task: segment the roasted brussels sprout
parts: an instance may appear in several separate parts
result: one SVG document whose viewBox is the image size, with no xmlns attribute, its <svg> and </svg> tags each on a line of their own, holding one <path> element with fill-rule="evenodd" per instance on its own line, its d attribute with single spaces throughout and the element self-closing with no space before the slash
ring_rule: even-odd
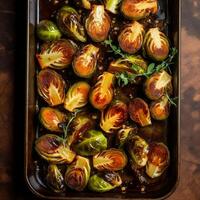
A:
<svg viewBox="0 0 200 200">
<path fill-rule="evenodd" d="M 138 20 L 146 17 L 150 15 L 151 14 L 157 14 L 158 10 L 158 4 L 157 0 L 123 0 L 121 6 L 121 11 L 124 16 L 129 19 L 136 20 Z"/>
<path fill-rule="evenodd" d="M 107 133 L 112 133 L 116 130 L 120 128 L 127 119 L 128 117 L 128 109 L 126 104 L 121 101 L 117 100 L 106 110 L 104 110 L 102 111 L 100 125 L 101 129 Z"/>
<path fill-rule="evenodd" d="M 105 6 L 106 10 L 110 11 L 111 13 L 116 14 L 118 13 L 118 8 L 121 1 L 122 0 L 104 0 L 105 2 Z"/>
<path fill-rule="evenodd" d="M 64 103 L 64 108 L 69 111 L 74 113 L 75 109 L 80 108 L 86 105 L 88 101 L 88 96 L 90 88 L 90 85 L 86 82 L 81 81 L 74 84 L 70 87 L 66 95 L 66 97 Z"/>
<path fill-rule="evenodd" d="M 82 191 L 86 186 L 88 182 L 90 175 L 90 170 L 91 172 L 90 166 L 89 159 L 79 156 L 77 156 L 74 162 L 68 167 L 66 172 L 65 175 L 65 181 L 66 185 L 70 188 L 78 191 Z"/>
<path fill-rule="evenodd" d="M 144 87 L 145 93 L 148 98 L 152 100 L 157 100 L 161 98 L 166 93 L 171 94 L 172 92 L 172 82 L 171 84 L 172 79 L 171 75 L 169 75 L 166 71 L 162 70 L 164 71 L 157 72 L 151 75 L 146 81 L 144 85 Z"/>
<path fill-rule="evenodd" d="M 142 47 L 144 35 L 144 30 L 143 25 L 139 23 L 136 21 L 135 21 L 130 24 L 126 25 L 126 26 L 119 35 L 118 38 L 119 45 L 123 51 L 128 52 L 126 53 L 132 54 L 136 53 Z"/>
<path fill-rule="evenodd" d="M 49 162 L 53 164 L 57 164 L 70 163 L 74 160 L 76 154 L 66 145 L 64 140 L 60 137 L 56 135 L 51 134 L 47 134 L 38 138 L 35 142 L 35 149 L 38 154 L 44 159 Z"/>
<path fill-rule="evenodd" d="M 40 40 L 46 41 L 50 41 L 57 40 L 61 38 L 61 33 L 57 27 L 52 21 L 48 20 L 42 20 L 37 26 L 37 35 Z"/>
<path fill-rule="evenodd" d="M 106 12 L 103 5 L 93 5 L 92 10 L 89 15 L 87 19 L 86 20 L 85 27 L 87 32 L 91 39 L 95 42 L 100 42 L 104 41 L 107 37 L 111 26 L 111 21 L 109 16 Z"/>
<path fill-rule="evenodd" d="M 84 46 L 78 53 L 75 57 L 73 61 L 73 69 L 75 74 L 80 77 L 85 78 L 90 78 L 94 73 L 96 71 L 97 61 L 99 54 L 99 48 L 98 48 L 91 44 L 87 44 L 89 45 Z"/>
<path fill-rule="evenodd" d="M 48 169 L 46 179 L 48 186 L 55 192 L 63 192 L 65 189 L 64 178 L 62 174 L 58 168 L 57 165 L 51 164 L 48 167 Z"/>
<path fill-rule="evenodd" d="M 128 151 L 132 159 L 134 167 L 139 168 L 144 167 L 146 165 L 148 158 L 148 147 L 149 147 L 146 141 L 140 137 L 136 135 L 134 135 L 129 139 L 128 144 Z"/>
<path fill-rule="evenodd" d="M 151 120 L 150 113 L 148 105 L 143 99 L 139 98 L 136 98 L 132 100 L 129 104 L 128 110 L 129 110 L 130 117 L 133 121 L 137 123 L 141 126 L 147 126 L 151 124 Z"/>
<path fill-rule="evenodd" d="M 66 86 L 65 82 L 62 77 L 58 73 L 54 71 L 49 69 L 45 69 L 40 71 L 37 77 L 37 86 L 39 95 L 51 106 L 55 106 L 63 103 L 64 102 L 65 94 L 65 90 Z"/>
<path fill-rule="evenodd" d="M 150 109 L 151 117 L 156 120 L 164 120 L 168 118 L 170 111 L 170 104 L 167 97 L 166 96 L 162 96 L 164 97 L 161 97 L 161 99 L 154 101 L 150 104 Z"/>
<path fill-rule="evenodd" d="M 82 42 L 86 42 L 87 39 L 85 33 L 84 28 L 81 24 L 80 21 L 80 17 L 76 10 L 71 7 L 67 6 L 63 6 L 58 12 L 57 17 L 57 23 L 59 28 L 63 33 L 64 34 L 77 40 Z"/>
<path fill-rule="evenodd" d="M 146 34 L 144 40 L 143 47 L 145 52 L 149 57 L 155 61 L 162 61 L 166 59 L 169 53 L 170 47 L 169 42 L 167 37 L 164 33 L 159 30 L 159 28 L 151 28 Z"/>
<path fill-rule="evenodd" d="M 112 148 L 114 149 L 111 149 L 105 150 L 97 154 L 93 157 L 93 164 L 94 168 L 98 170 L 99 171 L 118 171 L 122 169 L 126 166 L 127 162 L 127 157 L 123 151 L 116 149 Z"/>
<path fill-rule="evenodd" d="M 61 112 L 58 110 L 53 108 L 47 107 L 43 107 L 40 109 L 39 118 L 39 119 L 42 125 L 47 129 L 51 131 L 60 132 L 64 131 L 59 127 L 60 122 L 61 123 L 63 123 L 67 121 L 68 117 L 65 113 Z"/>
<path fill-rule="evenodd" d="M 94 155 L 107 148 L 107 140 L 106 138 L 101 131 L 91 130 L 90 130 L 83 134 L 80 142 L 76 144 L 74 148 L 77 153 L 82 156 L 89 156 Z"/>
<path fill-rule="evenodd" d="M 121 185 L 122 184 L 122 180 L 119 174 L 115 172 L 104 172 L 106 173 L 96 174 L 90 177 L 88 184 L 88 188 L 92 191 L 99 192 L 106 192 L 111 190 Z"/>
<path fill-rule="evenodd" d="M 38 61 L 41 68 L 42 69 L 49 67 L 55 69 L 62 69 L 67 68 L 69 64 L 71 64 L 73 57 L 77 50 L 77 46 L 74 42 L 70 40 L 69 40 L 62 39 L 51 42 L 45 43 L 41 46 L 41 52 L 36 54 L 36 57 Z"/>
<path fill-rule="evenodd" d="M 148 156 L 148 161 L 146 167 L 146 172 L 149 177 L 154 178 L 161 176 L 162 174 L 165 170 L 169 164 L 170 156 L 169 151 L 167 147 L 167 146 L 162 143 L 151 143 L 150 146 Z"/>
<path fill-rule="evenodd" d="M 113 86 L 114 82 L 114 74 L 108 72 L 104 72 L 103 74 L 99 76 L 97 82 L 93 88 L 92 89 L 89 98 L 90 102 L 94 108 L 101 110 L 102 110 L 112 101 L 114 92 Z"/>
</svg>

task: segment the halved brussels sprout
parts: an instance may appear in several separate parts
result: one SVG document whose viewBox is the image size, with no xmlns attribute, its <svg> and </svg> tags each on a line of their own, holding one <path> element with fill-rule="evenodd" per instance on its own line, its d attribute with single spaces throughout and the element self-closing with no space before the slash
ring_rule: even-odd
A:
<svg viewBox="0 0 200 200">
<path fill-rule="evenodd" d="M 148 156 L 148 161 L 146 167 L 146 172 L 149 177 L 154 178 L 161 176 L 162 174 L 168 166 L 169 164 L 170 156 L 169 151 L 167 147 L 167 146 L 162 143 L 151 143 L 150 146 Z"/>
<path fill-rule="evenodd" d="M 114 149 L 111 149 L 105 150 L 97 154 L 93 157 L 93 164 L 94 168 L 98 170 L 99 171 L 118 171 L 122 169 L 126 166 L 127 162 L 127 157 L 123 151 L 116 149 L 112 148 Z"/>
<path fill-rule="evenodd" d="M 172 92 L 172 85 L 171 80 L 172 82 L 172 76 L 167 73 L 167 72 L 163 70 L 164 71 L 157 72 L 151 75 L 146 81 L 144 85 L 144 87 L 145 93 L 148 98 L 152 100 L 157 100 L 161 98 L 166 93 L 171 94 Z"/>
<path fill-rule="evenodd" d="M 164 120 L 168 118 L 170 111 L 170 104 L 167 97 L 166 96 L 162 96 L 164 97 L 161 97 L 161 99 L 154 101 L 150 104 L 150 109 L 151 117 L 156 120 Z"/>
<path fill-rule="evenodd" d="M 128 142 L 128 151 L 133 161 L 133 163 L 134 167 L 139 168 L 144 167 L 146 165 L 148 158 L 148 148 L 149 146 L 145 140 L 140 137 L 136 135 L 133 135 Z"/>
<path fill-rule="evenodd" d="M 115 188 L 120 186 L 122 184 L 122 180 L 119 174 L 115 172 L 104 172 L 106 173 L 96 174 L 90 177 L 88 184 L 88 188 L 92 191 L 99 192 L 106 192 L 111 190 Z"/>
<path fill-rule="evenodd" d="M 37 26 L 37 35 L 40 40 L 46 41 L 50 41 L 57 40 L 61 38 L 61 33 L 57 27 L 54 23 L 55 22 L 53 22 L 49 20 L 42 20 L 42 22 L 41 20 Z"/>
<path fill-rule="evenodd" d="M 68 117 L 65 113 L 61 112 L 58 110 L 53 108 L 47 107 L 43 107 L 40 109 L 39 118 L 39 119 L 42 125 L 47 129 L 51 131 L 59 132 L 63 132 L 63 131 L 59 126 L 60 123 L 63 123 L 67 121 Z"/>
<path fill-rule="evenodd" d="M 48 167 L 48 169 L 46 179 L 48 186 L 55 192 L 63 192 L 65 189 L 64 178 L 62 174 L 56 165 L 52 164 L 51 163 Z"/>
<path fill-rule="evenodd" d="M 36 54 L 36 57 L 38 61 L 41 68 L 42 69 L 49 67 L 55 69 L 62 69 L 66 68 L 71 64 L 73 57 L 77 50 L 77 46 L 74 42 L 70 40 L 61 39 L 52 42 L 44 43 L 41 47 L 41 52 Z"/>
<path fill-rule="evenodd" d="M 60 137 L 56 135 L 51 134 L 47 134 L 38 138 L 35 142 L 35 149 L 38 154 L 44 159 L 49 162 L 53 164 L 56 164 L 71 163 L 74 159 L 76 155 L 65 143 L 65 140 Z"/>
<path fill-rule="evenodd" d="M 143 99 L 139 98 L 136 98 L 132 100 L 129 104 L 129 108 L 128 108 L 130 116 L 130 117 L 133 121 L 137 123 L 141 126 L 147 126 L 151 124 L 151 120 L 150 113 L 148 105 Z"/>
<path fill-rule="evenodd" d="M 104 0 L 105 2 L 105 6 L 106 10 L 110 11 L 111 13 L 116 14 L 118 13 L 118 8 L 121 1 L 122 0 Z"/>
<path fill-rule="evenodd" d="M 114 74 L 108 72 L 104 72 L 103 74 L 98 77 L 97 82 L 93 88 L 92 88 L 89 99 L 93 107 L 97 109 L 102 110 L 112 101 L 114 92 L 113 86 L 114 82 Z"/>
<path fill-rule="evenodd" d="M 81 81 L 74 84 L 70 87 L 66 95 L 66 97 L 64 103 L 64 108 L 69 111 L 74 113 L 75 109 L 80 108 L 86 105 L 88 101 L 88 96 L 90 88 L 90 85 L 86 82 Z"/>
<path fill-rule="evenodd" d="M 128 109 L 126 104 L 121 101 L 117 100 L 107 109 L 102 111 L 100 125 L 101 129 L 107 133 L 112 133 L 116 130 L 122 127 L 123 123 L 127 120 L 128 116 Z"/>
<path fill-rule="evenodd" d="M 119 45 L 123 51 L 124 51 L 130 54 L 133 54 L 140 50 L 141 46 L 142 47 L 144 36 L 144 29 L 143 25 L 139 23 L 136 21 L 135 21 L 130 24 L 126 25 L 126 26 L 119 35 L 118 38 Z"/>
<path fill-rule="evenodd" d="M 94 155 L 107 148 L 107 140 L 106 138 L 101 131 L 91 130 L 88 131 L 82 135 L 81 141 L 74 146 L 75 151 L 80 155 L 83 156 L 90 156 Z"/>
<path fill-rule="evenodd" d="M 85 33 L 84 27 L 81 25 L 80 20 L 81 22 L 80 17 L 79 15 L 74 8 L 68 6 L 64 6 L 58 11 L 57 18 L 57 23 L 59 28 L 63 33 L 64 34 L 77 40 L 82 42 L 86 42 L 87 39 Z"/>
<path fill-rule="evenodd" d="M 157 0 L 123 0 L 121 6 L 121 11 L 124 16 L 129 19 L 136 20 L 138 20 L 146 17 L 150 15 L 151 14 L 157 14 L 158 10 L 158 4 Z"/>
<path fill-rule="evenodd" d="M 66 172 L 65 175 L 65 181 L 66 185 L 70 188 L 78 191 L 82 191 L 86 186 L 88 182 L 90 175 L 90 170 L 91 172 L 90 166 L 89 159 L 79 156 L 77 156 L 74 162 L 68 167 Z"/>
<path fill-rule="evenodd" d="M 86 20 L 85 27 L 87 32 L 91 39 L 95 42 L 100 42 L 104 41 L 107 37 L 111 26 L 111 20 L 109 16 L 106 12 L 103 5 L 93 5 L 92 8 L 92 10 L 89 15 L 87 19 Z"/>
<path fill-rule="evenodd" d="M 166 59 L 169 53 L 170 47 L 169 42 L 167 37 L 164 33 L 159 30 L 159 28 L 151 28 L 146 34 L 144 40 L 143 47 L 145 51 L 145 52 L 149 57 L 155 61 L 162 61 Z"/>
<path fill-rule="evenodd" d="M 63 103 L 64 101 L 65 96 L 65 92 L 66 84 L 62 77 L 58 73 L 53 70 L 47 69 L 43 69 L 45 70 L 41 70 L 37 76 L 37 86 L 39 95 L 51 106 L 55 106 Z"/>
<path fill-rule="evenodd" d="M 90 78 L 94 73 L 96 71 L 97 61 L 99 54 L 99 48 L 98 48 L 91 44 L 87 44 L 89 45 L 84 46 L 78 53 L 75 57 L 73 61 L 73 69 L 75 74 L 80 77 L 85 78 Z"/>
</svg>

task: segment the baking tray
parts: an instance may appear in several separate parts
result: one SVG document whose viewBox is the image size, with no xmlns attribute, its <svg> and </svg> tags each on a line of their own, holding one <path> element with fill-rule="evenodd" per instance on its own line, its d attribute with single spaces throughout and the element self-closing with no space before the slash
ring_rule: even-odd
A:
<svg viewBox="0 0 200 200">
<path fill-rule="evenodd" d="M 166 133 L 166 142 L 170 151 L 170 165 L 162 181 L 153 187 L 149 189 L 144 193 L 140 192 L 137 189 L 129 190 L 124 194 L 116 190 L 104 193 L 82 192 L 71 191 L 59 194 L 54 193 L 46 187 L 41 178 L 41 167 L 38 163 L 33 152 L 34 141 L 37 136 L 37 123 L 38 125 L 36 114 L 38 110 L 38 103 L 35 80 L 36 69 L 35 54 L 38 47 L 35 37 L 35 28 L 41 17 L 40 13 L 42 9 L 42 17 L 47 17 L 51 8 L 42 8 L 44 1 L 49 2 L 46 0 L 27 0 L 27 41 L 26 84 L 26 93 L 25 128 L 25 155 L 24 159 L 25 169 L 25 181 L 32 192 L 36 195 L 41 198 L 61 200 L 74 199 L 93 199 L 97 200 L 102 198 L 107 199 L 163 199 L 168 197 L 176 189 L 179 178 L 180 154 L 180 80 L 180 16 L 181 4 L 180 0 L 159 0 L 159 4 L 165 15 L 168 29 L 169 37 L 173 44 L 178 50 L 178 55 L 172 71 L 173 71 L 173 77 L 174 95 L 179 97 L 178 99 L 177 108 L 173 107 L 171 110 L 170 118 L 168 119 Z"/>
</svg>

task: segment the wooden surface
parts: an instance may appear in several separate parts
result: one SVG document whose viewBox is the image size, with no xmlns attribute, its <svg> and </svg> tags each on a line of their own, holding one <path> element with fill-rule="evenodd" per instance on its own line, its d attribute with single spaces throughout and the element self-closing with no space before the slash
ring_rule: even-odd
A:
<svg viewBox="0 0 200 200">
<path fill-rule="evenodd" d="M 25 40 L 25 37 L 21 35 L 22 28 L 19 21 L 24 22 L 25 13 L 18 13 L 15 11 L 20 9 L 23 5 L 19 5 L 20 1 L 15 5 L 17 1 L 11 0 L 4 1 L 2 0 L 0 2 L 0 89 L 0 200 L 11 200 L 15 199 L 24 200 L 35 199 L 27 190 L 23 181 L 23 126 L 19 123 L 23 121 L 23 110 L 18 110 L 23 101 L 23 88 L 24 74 L 19 73 L 23 64 L 20 60 L 25 56 L 24 50 L 17 41 L 20 38 Z M 182 0 L 182 48 L 181 83 L 182 87 L 181 92 L 181 157 L 180 180 L 179 186 L 172 196 L 167 199 L 172 200 L 200 200 L 200 0 Z"/>
</svg>

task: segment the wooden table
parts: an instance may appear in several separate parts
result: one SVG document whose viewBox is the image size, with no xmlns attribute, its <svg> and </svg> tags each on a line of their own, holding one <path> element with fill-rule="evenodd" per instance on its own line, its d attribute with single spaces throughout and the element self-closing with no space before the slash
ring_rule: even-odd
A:
<svg viewBox="0 0 200 200">
<path fill-rule="evenodd" d="M 21 1 L 9 0 L 5 1 L 1 0 L 0 3 L 0 64 L 0 105 L 0 200 L 7 200 L 20 199 L 18 200 L 36 199 L 27 190 L 24 184 L 23 177 L 23 126 L 19 124 L 23 119 L 23 110 L 20 112 L 18 108 L 23 103 L 23 88 L 24 74 L 20 74 L 22 63 L 19 61 L 26 55 L 17 53 L 24 50 L 17 42 L 18 37 L 23 29 L 23 25 L 25 13 L 15 12 L 23 6 Z M 172 200 L 200 200 L 200 4 L 199 0 L 182 0 L 182 47 L 181 84 L 182 86 L 181 93 L 181 156 L 180 183 L 177 189 L 172 196 L 167 199 Z M 16 16 L 18 19 L 16 22 Z"/>
</svg>

